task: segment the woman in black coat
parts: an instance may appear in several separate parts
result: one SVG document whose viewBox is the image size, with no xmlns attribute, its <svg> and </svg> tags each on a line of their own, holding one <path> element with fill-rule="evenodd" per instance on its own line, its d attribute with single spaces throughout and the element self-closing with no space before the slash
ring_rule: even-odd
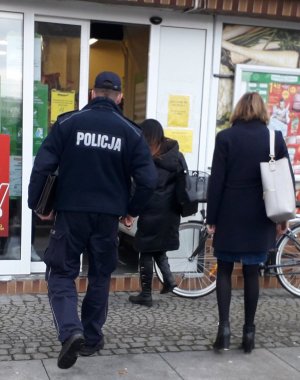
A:
<svg viewBox="0 0 300 380">
<path fill-rule="evenodd" d="M 166 251 L 177 250 L 179 246 L 179 235 L 180 213 L 179 207 L 176 196 L 176 187 L 177 175 L 181 168 L 179 160 L 179 156 L 183 157 L 179 151 L 179 147 L 177 141 L 164 137 L 163 129 L 161 125 L 157 120 L 151 119 L 147 119 L 141 125 L 144 136 L 150 147 L 151 151 L 158 175 L 158 185 L 153 195 L 143 210 L 139 217 L 137 224 L 137 230 L 135 238 L 135 247 L 140 253 L 139 268 L 140 266 L 140 279 L 142 290 L 140 294 L 136 296 L 130 296 L 128 300 L 134 303 L 148 306 L 152 306 L 152 297 L 153 259 L 156 261 L 162 273 L 164 281 L 164 286 L 160 293 L 166 293 L 173 290 L 176 285 L 175 281 L 170 270 Z"/>
<path fill-rule="evenodd" d="M 231 296 L 231 276 L 235 262 L 242 262 L 244 281 L 244 297 L 245 317 L 242 346 L 245 352 L 251 352 L 254 347 L 255 326 L 254 321 L 259 294 L 259 263 L 265 262 L 268 250 L 275 246 L 276 232 L 276 225 L 267 217 L 264 204 L 260 170 L 260 162 L 269 162 L 269 132 L 267 125 L 269 118 L 267 111 L 262 99 L 258 93 L 246 93 L 238 102 L 231 117 L 232 127 L 217 133 L 208 193 L 207 216 L 207 221 L 209 232 L 214 234 L 213 241 L 215 255 L 218 259 L 217 282 L 217 298 L 219 314 L 219 327 L 217 337 L 214 345 L 214 349 L 228 349 L 230 341 L 229 312 Z M 275 131 L 275 148 L 276 160 L 285 157 L 290 158 L 281 132 Z M 277 232 L 282 233 L 287 229 L 287 223 L 281 223 L 277 228 Z"/>
</svg>

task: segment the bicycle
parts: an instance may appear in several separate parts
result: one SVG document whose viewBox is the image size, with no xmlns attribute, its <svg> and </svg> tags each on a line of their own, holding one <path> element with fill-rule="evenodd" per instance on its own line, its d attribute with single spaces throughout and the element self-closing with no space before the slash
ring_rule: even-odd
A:
<svg viewBox="0 0 300 380">
<path fill-rule="evenodd" d="M 202 220 L 192 220 L 181 223 L 179 230 L 180 242 L 180 248 L 176 251 L 167 252 L 170 268 L 177 284 L 173 291 L 176 295 L 188 298 L 196 298 L 208 295 L 216 289 L 217 260 L 213 254 L 212 239 L 207 230 L 205 222 L 205 210 L 201 210 Z M 276 275 L 280 283 L 287 291 L 296 296 L 300 297 L 300 226 L 299 217 L 291 221 L 291 223 L 296 222 L 290 229 L 277 240 L 275 249 L 269 251 L 266 262 L 260 265 L 260 275 Z M 163 278 L 158 266 L 154 262 L 154 267 L 158 278 L 163 284 Z"/>
<path fill-rule="evenodd" d="M 270 276 L 276 276 L 281 286 L 293 295 L 300 297 L 300 226 L 299 219 L 295 218 L 290 222 L 296 222 L 290 229 L 277 240 L 275 249 L 268 252 L 267 261 L 260 266 L 260 272 L 262 276 L 266 274 Z"/>
</svg>

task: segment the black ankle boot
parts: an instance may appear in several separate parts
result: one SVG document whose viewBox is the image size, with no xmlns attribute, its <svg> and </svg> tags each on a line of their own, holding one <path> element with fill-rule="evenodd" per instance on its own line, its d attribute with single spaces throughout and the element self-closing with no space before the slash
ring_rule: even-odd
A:
<svg viewBox="0 0 300 380">
<path fill-rule="evenodd" d="M 152 300 L 152 296 L 150 295 L 146 295 L 142 292 L 136 296 L 129 296 L 129 301 L 135 304 L 143 305 L 146 306 L 151 307 L 153 303 Z"/>
<path fill-rule="evenodd" d="M 245 353 L 251 353 L 255 346 L 255 325 L 245 325 L 243 326 L 243 330 L 242 349 L 243 349 Z"/>
<path fill-rule="evenodd" d="M 221 349 L 228 350 L 229 348 L 230 342 L 230 338 L 231 334 L 229 322 L 223 322 L 219 324 L 217 336 L 214 345 L 213 343 L 213 348 L 216 350 L 223 350 Z"/>
<path fill-rule="evenodd" d="M 163 287 L 160 291 L 160 294 L 165 294 L 171 292 L 173 292 L 174 288 L 177 286 L 176 283 L 170 284 L 165 284 L 164 282 Z"/>
</svg>

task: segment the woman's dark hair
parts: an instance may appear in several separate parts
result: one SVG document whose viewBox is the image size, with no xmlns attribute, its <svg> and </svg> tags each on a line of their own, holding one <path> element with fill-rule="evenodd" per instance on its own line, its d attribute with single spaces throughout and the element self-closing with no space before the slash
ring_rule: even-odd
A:
<svg viewBox="0 0 300 380">
<path fill-rule="evenodd" d="M 156 120 L 154 119 L 147 119 L 141 123 L 140 126 L 142 130 L 144 136 L 150 148 L 153 157 L 159 155 L 160 151 L 160 150 L 165 139 L 162 125 Z"/>
</svg>

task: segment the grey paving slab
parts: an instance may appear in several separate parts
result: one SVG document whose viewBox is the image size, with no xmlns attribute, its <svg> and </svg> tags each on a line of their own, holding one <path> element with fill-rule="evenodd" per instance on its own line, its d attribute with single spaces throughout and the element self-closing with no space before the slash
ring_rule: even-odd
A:
<svg viewBox="0 0 300 380">
<path fill-rule="evenodd" d="M 195 380 L 199 379 L 204 380 L 208 379 L 213 380 L 264 380 L 268 379 L 277 380 L 287 379 L 292 380 L 299 380 L 300 376 L 300 372 L 290 366 L 284 361 L 280 359 L 272 353 L 265 349 L 255 349 L 250 356 L 239 350 L 233 350 L 227 351 L 217 354 L 212 351 L 187 352 L 175 353 L 165 353 L 160 354 L 178 374 L 185 380 Z"/>
<path fill-rule="evenodd" d="M 49 380 L 49 377 L 47 375 L 42 362 L 39 360 L 34 360 L 30 361 L 12 361 L 0 362 L 0 379 L 3 380 Z"/>
<path fill-rule="evenodd" d="M 163 359 L 159 354 L 141 354 L 139 355 L 129 355 L 109 356 L 103 357 L 97 356 L 85 358 L 79 358 L 73 367 L 67 370 L 61 370 L 57 368 L 57 361 L 53 359 L 47 359 L 43 360 L 44 365 L 50 380 L 93 380 L 97 379 L 106 380 L 128 379 L 129 380 L 151 380 L 155 379 L 160 380 L 183 380 Z"/>
<path fill-rule="evenodd" d="M 299 372 L 299 379 L 300 377 L 300 347 L 298 347 L 292 348 L 288 347 L 286 348 L 280 348 L 272 349 L 268 350 L 270 351 L 279 358 L 287 363 L 292 367 L 298 370 Z"/>
</svg>

